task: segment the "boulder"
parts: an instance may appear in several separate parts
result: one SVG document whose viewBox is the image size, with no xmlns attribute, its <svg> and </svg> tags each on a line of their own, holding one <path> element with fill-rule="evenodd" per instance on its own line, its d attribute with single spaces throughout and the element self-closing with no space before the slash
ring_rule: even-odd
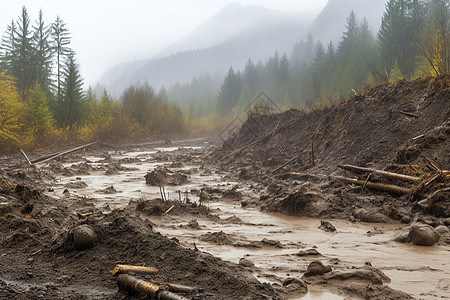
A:
<svg viewBox="0 0 450 300">
<path fill-rule="evenodd" d="M 439 225 L 441 226 L 436 227 L 436 229 L 435 229 L 437 233 L 441 236 L 442 236 L 446 235 L 450 233 L 450 231 L 447 226 Z"/>
<path fill-rule="evenodd" d="M 244 267 L 253 267 L 254 265 L 255 264 L 251 261 L 245 258 L 241 258 L 239 261 L 239 265 L 243 266 Z"/>
<path fill-rule="evenodd" d="M 96 241 L 97 237 L 94 230 L 91 226 L 87 225 L 80 225 L 76 227 L 75 226 L 73 233 L 73 240 L 75 248 L 80 250 L 89 248 L 93 247 Z"/>
<path fill-rule="evenodd" d="M 308 288 L 307 285 L 304 280 L 295 278 L 287 278 L 283 281 L 282 285 L 289 290 L 289 292 L 297 294 L 305 294 L 308 292 Z"/>
<path fill-rule="evenodd" d="M 424 224 L 415 224 L 410 227 L 409 232 L 407 239 L 407 242 L 411 242 L 415 245 L 427 246 L 431 246 L 438 242 L 439 240 L 439 235 L 434 228 L 428 225 Z"/>
<path fill-rule="evenodd" d="M 311 262 L 306 271 L 304 275 L 306 277 L 319 275 L 323 275 L 324 274 L 332 271 L 331 267 L 330 266 L 326 266 L 320 261 L 314 261 L 312 262 Z"/>
</svg>

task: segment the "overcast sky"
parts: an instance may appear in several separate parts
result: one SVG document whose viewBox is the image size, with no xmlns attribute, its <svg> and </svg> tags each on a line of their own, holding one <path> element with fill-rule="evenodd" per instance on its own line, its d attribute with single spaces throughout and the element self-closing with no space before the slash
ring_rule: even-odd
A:
<svg viewBox="0 0 450 300">
<path fill-rule="evenodd" d="M 16 20 L 24 4 L 27 8 L 32 24 L 37 19 L 39 8 L 43 10 L 44 18 L 48 24 L 54 21 L 58 15 L 63 19 L 72 35 L 72 47 L 77 53 L 76 58 L 81 66 L 81 70 L 87 84 L 94 84 L 102 74 L 112 67 L 120 63 L 151 57 L 173 42 L 185 36 L 227 4 L 236 2 L 245 5 L 258 5 L 268 8 L 286 11 L 305 11 L 315 14 L 319 13 L 328 0 L 238 0 L 234 1 L 226 0 L 128 0 L 122 1 L 108 0 L 0 0 L 0 31 L 2 36 L 5 31 L 7 25 L 12 19 Z"/>
</svg>

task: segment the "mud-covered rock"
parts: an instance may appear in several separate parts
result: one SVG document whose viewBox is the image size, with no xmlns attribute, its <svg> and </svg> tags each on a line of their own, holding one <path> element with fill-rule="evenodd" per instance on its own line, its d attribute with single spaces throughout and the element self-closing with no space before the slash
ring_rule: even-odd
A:
<svg viewBox="0 0 450 300">
<path fill-rule="evenodd" d="M 74 246 L 75 248 L 80 250 L 89 248 L 93 247 L 96 241 L 97 237 L 94 230 L 91 226 L 87 225 L 83 224 L 85 225 L 80 225 L 74 228 L 73 233 L 73 240 Z"/>
<path fill-rule="evenodd" d="M 334 225 L 333 226 L 330 222 L 322 220 L 320 221 L 322 223 L 320 224 L 319 229 L 329 232 L 336 232 L 337 230 Z"/>
<path fill-rule="evenodd" d="M 401 232 L 394 240 L 398 242 L 407 243 L 413 243 L 414 245 L 427 246 L 431 246 L 438 242 L 440 237 L 434 228 L 426 224 L 416 223 L 409 228 Z"/>
<path fill-rule="evenodd" d="M 324 274 L 332 271 L 332 269 L 330 266 L 326 266 L 320 261 L 314 261 L 310 263 L 304 275 L 306 277 L 319 275 L 323 275 Z"/>
<path fill-rule="evenodd" d="M 385 275 L 384 273 L 377 269 L 373 268 L 368 268 L 370 269 L 364 268 L 366 269 L 360 269 L 344 271 L 334 271 L 327 274 L 323 277 L 327 280 L 337 280 L 341 281 L 350 280 L 354 280 L 367 282 L 372 284 L 381 285 L 385 282 L 390 282 L 390 278 Z"/>
<path fill-rule="evenodd" d="M 295 278 L 287 278 L 283 281 L 282 286 L 285 287 L 288 291 L 289 292 L 295 294 L 305 294 L 308 292 L 308 288 L 306 283 L 304 280 Z"/>
<path fill-rule="evenodd" d="M 189 182 L 187 175 L 180 173 L 182 172 L 176 171 L 174 172 L 166 168 L 160 167 L 145 175 L 146 183 L 153 186 L 157 186 L 172 185 L 172 186 L 181 185 Z"/>
<path fill-rule="evenodd" d="M 235 200 L 240 200 L 242 197 L 242 193 L 236 190 L 236 188 L 232 188 L 232 189 L 224 191 L 222 195 L 222 198 L 226 199 Z"/>
<path fill-rule="evenodd" d="M 435 229 L 437 233 L 441 236 L 448 235 L 450 232 L 449 228 L 446 226 L 441 225 L 435 228 Z"/>
<path fill-rule="evenodd" d="M 381 213 L 377 210 L 367 210 L 362 208 L 354 211 L 352 215 L 354 216 L 354 218 L 362 222 L 373 223 L 387 223 L 391 220 L 388 216 Z"/>
<path fill-rule="evenodd" d="M 254 265 L 254 263 L 248 259 L 244 258 L 241 258 L 239 261 L 239 265 L 243 266 L 244 267 L 253 267 Z"/>
<path fill-rule="evenodd" d="M 315 249 L 308 249 L 306 250 L 302 250 L 298 253 L 296 255 L 301 257 L 306 256 L 320 256 L 321 254 Z"/>
<path fill-rule="evenodd" d="M 424 200 L 420 201 L 418 204 L 423 210 L 424 213 L 440 218 L 445 218 L 450 217 L 450 188 L 446 188 L 444 189 L 438 190 L 433 193 Z"/>
</svg>

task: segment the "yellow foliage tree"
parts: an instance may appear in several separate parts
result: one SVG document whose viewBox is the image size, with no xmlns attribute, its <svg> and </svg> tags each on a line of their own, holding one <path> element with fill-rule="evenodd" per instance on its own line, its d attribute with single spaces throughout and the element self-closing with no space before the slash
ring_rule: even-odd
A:
<svg viewBox="0 0 450 300">
<path fill-rule="evenodd" d="M 19 93 L 15 85 L 16 81 L 13 77 L 0 74 L 0 148 L 5 149 L 9 149 L 26 144 L 28 141 L 23 131 L 25 106 L 19 99 Z"/>
</svg>

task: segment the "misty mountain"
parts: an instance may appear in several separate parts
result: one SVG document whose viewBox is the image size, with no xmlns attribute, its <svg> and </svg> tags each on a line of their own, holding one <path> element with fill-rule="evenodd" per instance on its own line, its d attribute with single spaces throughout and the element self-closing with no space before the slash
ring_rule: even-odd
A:
<svg viewBox="0 0 450 300">
<path fill-rule="evenodd" d="M 331 39 L 337 45 L 345 29 L 346 19 L 353 9 L 359 21 L 366 17 L 374 34 L 378 31 L 386 0 L 329 0 L 326 6 L 314 20 L 299 12 L 284 12 L 268 9 L 258 6 L 245 6 L 238 4 L 231 4 L 223 8 L 215 15 L 207 20 L 186 37 L 172 44 L 155 56 L 148 59 L 125 63 L 109 70 L 100 80 L 100 84 L 105 86 L 109 91 L 117 96 L 131 84 L 147 82 L 157 89 L 163 86 L 189 82 L 196 76 L 207 73 L 221 77 L 232 66 L 235 70 L 242 69 L 250 57 L 255 64 L 260 60 L 264 62 L 277 51 L 281 56 L 284 52 L 289 56 L 295 44 L 311 32 L 315 40 L 321 40 L 325 46 Z"/>
<path fill-rule="evenodd" d="M 331 40 L 337 45 L 345 29 L 346 19 L 350 14 L 352 9 L 360 22 L 366 17 L 372 33 L 376 34 L 381 26 L 381 21 L 387 0 L 330 0 L 322 11 L 306 30 L 312 34 L 315 40 L 320 40 L 324 46 Z"/>
<path fill-rule="evenodd" d="M 294 44 L 300 39 L 311 19 L 300 12 L 283 12 L 272 10 L 257 6 L 243 6 L 239 4 L 232 4 L 225 7 L 186 37 L 174 43 L 155 56 L 149 59 L 127 63 L 117 66 L 110 70 L 101 78 L 100 83 L 113 93 L 117 95 L 132 83 L 147 82 L 157 89 L 162 86 L 166 86 L 179 82 L 190 82 L 194 76 L 205 73 L 216 74 L 224 74 L 232 66 L 236 69 L 242 68 L 250 57 L 255 62 L 264 61 L 277 51 L 281 54 L 285 52 L 290 53 Z"/>
</svg>

